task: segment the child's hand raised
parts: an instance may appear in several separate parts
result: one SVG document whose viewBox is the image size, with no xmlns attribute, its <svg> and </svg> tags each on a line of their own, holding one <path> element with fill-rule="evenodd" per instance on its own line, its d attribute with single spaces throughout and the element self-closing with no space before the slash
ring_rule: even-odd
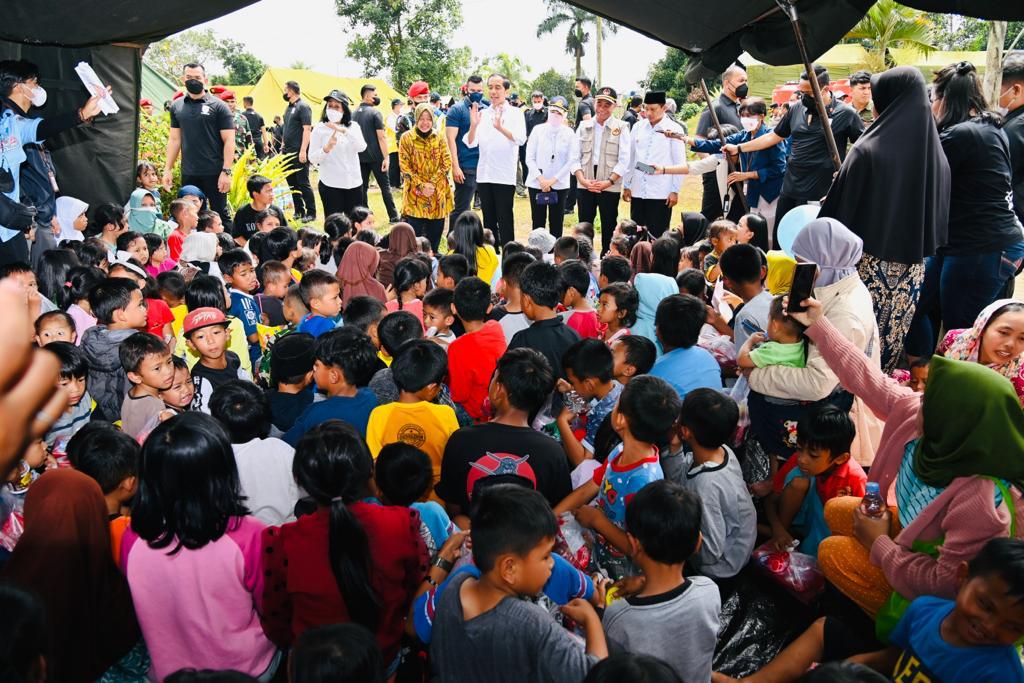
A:
<svg viewBox="0 0 1024 683">
<path fill-rule="evenodd" d="M 577 522 L 582 526 L 588 528 L 592 528 L 603 515 L 599 509 L 592 506 L 587 505 L 579 507 L 572 512 Z"/>
<path fill-rule="evenodd" d="M 561 393 L 567 393 L 572 390 L 572 385 L 568 381 L 563 378 L 559 378 L 556 384 L 557 390 Z"/>
</svg>

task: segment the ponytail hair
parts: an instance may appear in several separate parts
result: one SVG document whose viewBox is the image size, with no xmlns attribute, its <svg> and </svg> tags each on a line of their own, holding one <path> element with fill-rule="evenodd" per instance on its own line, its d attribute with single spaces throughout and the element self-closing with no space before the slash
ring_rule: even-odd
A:
<svg viewBox="0 0 1024 683">
<path fill-rule="evenodd" d="M 403 293 L 412 289 L 419 282 L 428 279 L 430 274 L 429 269 L 421 260 L 414 256 L 408 256 L 403 258 L 395 265 L 393 277 L 399 311 L 403 309 L 403 303 L 401 297 Z"/>
<path fill-rule="evenodd" d="M 379 623 L 381 602 L 371 583 L 371 559 L 367 532 L 347 506 L 365 495 L 372 472 L 373 463 L 365 442 L 354 428 L 340 420 L 326 420 L 307 432 L 297 445 L 293 462 L 293 474 L 296 481 L 320 507 L 329 507 L 329 562 L 351 620 L 375 631 Z"/>
<path fill-rule="evenodd" d="M 106 278 L 106 274 L 100 269 L 94 266 L 77 266 L 68 271 L 67 279 L 64 285 L 64 292 L 58 305 L 64 311 L 72 305 L 84 300 L 87 301 L 91 290 Z"/>
</svg>

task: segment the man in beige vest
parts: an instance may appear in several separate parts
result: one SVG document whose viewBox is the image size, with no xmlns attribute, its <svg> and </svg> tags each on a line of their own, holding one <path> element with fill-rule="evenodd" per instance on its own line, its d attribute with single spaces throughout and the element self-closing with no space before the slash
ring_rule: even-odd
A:
<svg viewBox="0 0 1024 683">
<path fill-rule="evenodd" d="M 572 170 L 579 188 L 578 201 L 579 221 L 592 223 L 600 211 L 602 257 L 609 249 L 612 235 L 617 223 L 618 210 L 622 188 L 622 179 L 629 169 L 631 149 L 630 128 L 629 124 L 611 115 L 617 103 L 617 92 L 611 87 L 600 87 L 595 96 L 596 116 L 580 123 L 576 133 L 579 140 L 580 157 Z"/>
</svg>

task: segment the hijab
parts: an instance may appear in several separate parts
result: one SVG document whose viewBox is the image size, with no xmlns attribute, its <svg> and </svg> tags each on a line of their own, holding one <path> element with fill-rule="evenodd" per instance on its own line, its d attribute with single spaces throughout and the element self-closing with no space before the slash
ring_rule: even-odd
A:
<svg viewBox="0 0 1024 683">
<path fill-rule="evenodd" d="M 341 294 L 343 306 L 347 306 L 350 299 L 356 296 L 364 295 L 373 297 L 383 302 L 387 300 L 385 288 L 379 281 L 374 278 L 374 274 L 377 270 L 380 258 L 377 249 L 365 242 L 355 241 L 347 247 L 338 269 L 337 276 L 343 286 Z"/>
<path fill-rule="evenodd" d="M 857 264 L 861 259 L 863 251 L 863 241 L 836 219 L 819 217 L 809 223 L 799 232 L 794 240 L 792 248 L 794 254 L 804 260 L 817 263 L 819 270 L 815 287 L 826 287 L 852 275 L 857 275 Z"/>
<path fill-rule="evenodd" d="M 95 480 L 73 469 L 59 469 L 46 472 L 31 485 L 25 499 L 25 530 L 2 573 L 4 577 L 38 594 L 46 608 L 52 646 L 48 680 L 91 682 L 97 680 L 133 647 L 141 637 L 126 580 L 113 562 L 107 509 L 101 490 Z"/>
<path fill-rule="evenodd" d="M 877 117 L 862 137 L 851 147 L 818 215 L 838 219 L 864 240 L 864 252 L 881 260 L 909 264 L 920 263 L 946 243 L 951 184 L 950 171 L 933 118 L 924 79 L 920 71 L 911 66 L 900 66 L 875 75 L 872 79 L 872 97 Z"/>
<path fill-rule="evenodd" d="M 216 251 L 218 244 L 217 234 L 205 232 L 193 231 L 184 239 L 179 260 L 190 262 L 211 263 L 216 260 Z"/>
<path fill-rule="evenodd" d="M 645 273 L 649 273 L 651 269 L 653 261 L 652 242 L 645 241 L 639 242 L 631 249 L 629 259 L 630 265 L 634 274 L 634 279 L 638 274 Z"/>
<path fill-rule="evenodd" d="M 661 301 L 667 297 L 679 293 L 679 289 L 674 279 L 665 275 L 654 273 L 637 273 L 633 283 L 639 298 L 637 313 L 637 321 L 630 329 L 631 335 L 638 335 L 646 337 L 656 344 L 657 355 L 661 356 L 662 350 L 656 336 L 654 323 L 657 309 Z"/>
<path fill-rule="evenodd" d="M 693 245 L 707 237 L 708 222 L 706 217 L 702 213 L 698 212 L 687 211 L 682 214 L 683 225 L 682 228 L 682 233 L 684 245 L 688 247 Z"/>
<path fill-rule="evenodd" d="M 65 240 L 82 241 L 84 237 L 82 232 L 75 229 L 73 225 L 76 219 L 87 210 L 89 205 L 85 202 L 73 197 L 63 196 L 56 199 L 55 212 L 61 231 L 57 238 L 57 242 Z"/>
<path fill-rule="evenodd" d="M 388 249 L 381 252 L 377 274 L 378 281 L 385 286 L 393 285 L 394 275 L 394 268 L 401 259 L 419 252 L 415 231 L 408 223 L 400 222 L 393 225 L 388 237 Z"/>
<path fill-rule="evenodd" d="M 132 192 L 129 200 L 128 211 L 128 221 L 130 230 L 144 234 L 153 232 L 158 218 L 156 207 L 144 207 L 142 203 L 143 198 L 147 196 L 152 196 L 151 192 L 143 188 L 138 188 Z"/>
<path fill-rule="evenodd" d="M 979 362 L 981 342 L 985 331 L 992 318 L 1008 304 L 1018 304 L 1022 302 L 1012 299 L 999 299 L 983 309 L 976 319 L 972 329 L 955 330 L 950 333 L 953 339 L 948 348 L 942 355 L 946 358 L 977 363 Z M 1013 358 L 1005 364 L 992 363 L 986 366 L 1011 380 L 1015 385 L 1024 384 L 1024 355 Z"/>
<path fill-rule="evenodd" d="M 923 396 L 923 433 L 916 448 L 913 464 L 916 475 L 928 485 L 945 488 L 956 477 L 981 475 L 999 478 L 1017 484 L 1024 482 L 1024 413 L 1016 393 L 1006 378 L 980 364 L 948 359 L 937 355 L 931 359 L 928 383 Z"/>
</svg>

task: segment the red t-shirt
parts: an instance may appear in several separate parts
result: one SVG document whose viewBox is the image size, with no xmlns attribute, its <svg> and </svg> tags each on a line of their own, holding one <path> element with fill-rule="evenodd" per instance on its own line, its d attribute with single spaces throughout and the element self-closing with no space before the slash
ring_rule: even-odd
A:
<svg viewBox="0 0 1024 683">
<path fill-rule="evenodd" d="M 828 477 L 815 476 L 815 487 L 822 505 L 833 498 L 845 496 L 854 496 L 861 497 L 865 495 L 866 475 L 862 467 L 851 457 Z M 797 454 L 793 454 L 776 474 L 773 480 L 773 488 L 776 493 L 781 493 L 785 487 L 785 483 L 789 473 L 797 466 Z"/>
<path fill-rule="evenodd" d="M 598 320 L 596 311 L 575 311 L 570 314 L 566 320 L 566 324 L 580 335 L 580 338 L 600 338 L 602 333 L 601 326 Z"/>
<path fill-rule="evenodd" d="M 163 337 L 162 331 L 164 326 L 174 321 L 174 316 L 167 304 L 161 299 L 155 299 L 151 298 L 146 300 L 147 304 L 147 332 L 162 339 Z"/>
<path fill-rule="evenodd" d="M 485 421 L 484 402 L 488 395 L 488 387 L 498 360 L 506 351 L 507 344 L 503 329 L 498 321 L 491 320 L 484 323 L 483 327 L 475 332 L 467 333 L 450 342 L 448 349 L 449 371 L 449 387 L 452 400 L 460 404 L 475 421 Z"/>
<path fill-rule="evenodd" d="M 170 259 L 175 262 L 178 261 L 181 253 L 185 236 L 183 232 L 178 228 L 177 228 L 169 234 L 167 238 L 167 243 Z"/>
</svg>

